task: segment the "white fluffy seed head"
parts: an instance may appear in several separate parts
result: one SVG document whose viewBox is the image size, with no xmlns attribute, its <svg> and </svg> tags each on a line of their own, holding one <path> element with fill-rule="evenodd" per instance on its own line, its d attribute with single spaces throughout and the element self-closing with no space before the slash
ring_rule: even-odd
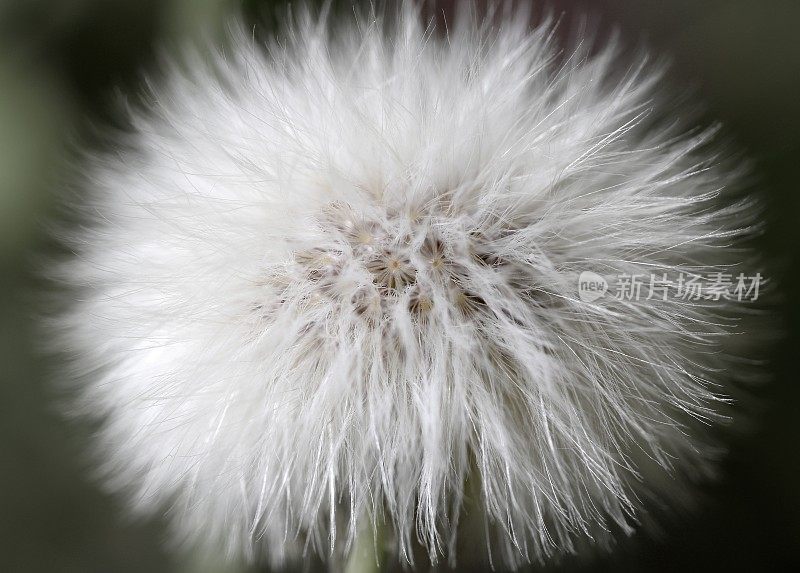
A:
<svg viewBox="0 0 800 573">
<path fill-rule="evenodd" d="M 179 537 L 277 563 L 301 554 L 348 546 L 359 529 L 384 521 L 401 559 L 411 560 L 415 545 L 425 548 L 431 560 L 454 559 L 459 521 L 482 520 L 492 555 L 510 566 L 571 551 L 586 538 L 607 545 L 612 528 L 630 532 L 648 498 L 673 502 L 682 496 L 684 479 L 710 474 L 717 451 L 704 440 L 705 424 L 719 419 L 727 359 L 720 342 L 736 309 L 725 301 L 581 300 L 576 290 L 579 273 L 736 272 L 749 254 L 735 244 L 748 233 L 754 210 L 748 201 L 718 204 L 719 192 L 737 187 L 739 174 L 715 162 L 710 150 L 711 131 L 685 132 L 679 114 L 659 102 L 660 67 L 643 59 L 623 65 L 614 47 L 559 50 L 551 25 L 530 29 L 523 14 L 459 19 L 443 34 L 406 9 L 387 21 L 368 16 L 331 27 L 325 18 L 299 17 L 285 40 L 263 47 L 236 31 L 224 53 L 172 67 L 144 110 L 133 112 L 134 135 L 115 153 L 96 157 L 88 177 L 92 191 L 81 207 L 89 222 L 69 240 L 78 254 L 62 275 L 81 292 L 62 324 L 80 376 L 80 409 L 102 422 L 98 438 L 110 484 L 129 493 L 135 509 L 150 512 L 167 508 Z"/>
</svg>

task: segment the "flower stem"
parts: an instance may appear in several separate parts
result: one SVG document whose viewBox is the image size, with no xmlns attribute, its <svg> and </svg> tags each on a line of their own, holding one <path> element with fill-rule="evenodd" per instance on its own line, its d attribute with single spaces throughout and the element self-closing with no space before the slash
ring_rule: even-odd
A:
<svg viewBox="0 0 800 573">
<path fill-rule="evenodd" d="M 368 523 L 366 527 L 362 528 L 355 539 L 344 568 L 344 573 L 378 573 L 385 568 L 384 535 L 384 527 L 377 523 L 373 525 Z"/>
</svg>

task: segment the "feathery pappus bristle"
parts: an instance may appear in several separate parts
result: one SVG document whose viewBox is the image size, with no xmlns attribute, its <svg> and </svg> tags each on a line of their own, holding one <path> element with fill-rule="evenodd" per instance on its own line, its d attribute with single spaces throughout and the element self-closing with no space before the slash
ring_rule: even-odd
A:
<svg viewBox="0 0 800 573">
<path fill-rule="evenodd" d="M 681 503 L 689 481 L 711 475 L 719 451 L 707 438 L 706 426 L 724 420 L 726 370 L 733 365 L 723 346 L 744 303 L 728 296 L 680 297 L 674 284 L 660 296 L 580 297 L 581 277 L 715 274 L 735 277 L 754 257 L 741 243 L 754 232 L 755 203 L 725 195 L 741 188 L 741 171 L 719 161 L 713 129 L 693 130 L 660 91 L 663 67 L 640 54 L 623 58 L 614 43 L 561 47 L 552 22 L 531 27 L 526 13 L 508 9 L 480 19 L 471 8 L 442 30 L 407 7 L 390 14 L 335 19 L 303 13 L 293 19 L 285 38 L 262 46 L 235 25 L 225 50 L 171 64 L 143 108 L 130 112 L 134 131 L 114 153 L 94 156 L 86 178 L 92 190 L 80 207 L 88 222 L 68 240 L 77 254 L 59 273 L 80 295 L 60 321 L 80 379 L 76 410 L 100 421 L 98 445 L 107 482 L 128 495 L 137 512 L 167 512 L 178 538 L 275 563 L 349 547 L 360 530 L 384 523 L 397 558 L 411 563 L 417 546 L 434 562 L 455 562 L 459 525 L 480 519 L 492 561 L 512 567 L 574 551 L 585 542 L 607 546 L 614 530 L 630 533 L 649 503 Z"/>
</svg>

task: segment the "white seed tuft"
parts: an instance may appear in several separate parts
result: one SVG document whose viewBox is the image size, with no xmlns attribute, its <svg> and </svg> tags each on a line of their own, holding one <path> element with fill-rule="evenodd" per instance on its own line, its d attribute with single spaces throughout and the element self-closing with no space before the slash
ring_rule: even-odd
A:
<svg viewBox="0 0 800 573">
<path fill-rule="evenodd" d="M 723 271 L 734 274 L 750 254 L 734 246 L 751 232 L 753 205 L 717 197 L 739 187 L 740 173 L 716 163 L 711 131 L 686 131 L 660 95 L 661 67 L 642 58 L 631 67 L 613 46 L 560 50 L 551 25 L 530 29 L 523 14 L 458 20 L 443 35 L 407 9 L 396 18 L 364 18 L 332 27 L 324 20 L 300 16 L 284 42 L 257 47 L 244 31 L 233 33 L 224 55 L 172 66 L 163 84 L 154 88 L 149 110 L 134 112 L 132 145 L 95 159 L 89 178 L 92 190 L 82 209 L 90 222 L 69 240 L 78 256 L 66 266 L 66 281 L 82 290 L 64 324 L 81 373 L 81 410 L 103 422 L 98 436 L 110 484 L 129 493 L 135 509 L 149 513 L 166 507 L 179 537 L 226 548 L 230 554 L 281 562 L 308 551 L 326 556 L 331 546 L 347 547 L 365 523 L 386 521 L 400 559 L 410 560 L 418 542 L 433 560 L 454 559 L 459 522 L 483 519 L 494 558 L 513 566 L 575 550 L 585 539 L 606 546 L 612 529 L 631 531 L 649 497 L 675 504 L 684 494 L 684 480 L 711 474 L 717 450 L 705 441 L 705 424 L 721 420 L 722 387 L 731 364 L 721 347 L 737 302 L 579 299 L 576 281 L 583 270 L 603 275 Z"/>
</svg>

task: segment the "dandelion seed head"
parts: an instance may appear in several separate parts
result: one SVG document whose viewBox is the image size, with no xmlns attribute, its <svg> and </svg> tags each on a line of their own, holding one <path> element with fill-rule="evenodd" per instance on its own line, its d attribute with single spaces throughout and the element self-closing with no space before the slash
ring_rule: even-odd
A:
<svg viewBox="0 0 800 573">
<path fill-rule="evenodd" d="M 408 8 L 391 18 L 371 17 L 334 23 L 307 15 L 296 18 L 284 41 L 261 46 L 245 32 L 233 31 L 224 55 L 190 56 L 168 68 L 142 110 L 131 112 L 134 132 L 116 152 L 94 157 L 86 179 L 92 191 L 81 207 L 88 223 L 68 239 L 78 256 L 62 268 L 62 278 L 81 292 L 62 324 L 80 384 L 76 409 L 101 422 L 97 440 L 107 483 L 127 493 L 135 511 L 168 513 L 177 538 L 276 563 L 349 545 L 365 525 L 386 522 L 397 558 L 411 562 L 417 545 L 434 561 L 455 560 L 460 523 L 480 521 L 493 560 L 513 567 L 575 551 L 584 543 L 607 546 L 613 530 L 631 532 L 650 503 L 682 503 L 688 482 L 711 475 L 719 451 L 706 437 L 706 426 L 723 420 L 725 371 L 733 364 L 723 347 L 738 309 L 731 301 L 581 300 L 575 287 L 580 273 L 734 272 L 752 259 L 740 241 L 752 234 L 753 201 L 718 198 L 740 187 L 741 172 L 718 160 L 712 130 L 691 130 L 660 94 L 662 67 L 641 55 L 623 58 L 614 45 L 562 49 L 550 23 L 531 28 L 523 13 L 458 18 L 444 34 Z"/>
</svg>

